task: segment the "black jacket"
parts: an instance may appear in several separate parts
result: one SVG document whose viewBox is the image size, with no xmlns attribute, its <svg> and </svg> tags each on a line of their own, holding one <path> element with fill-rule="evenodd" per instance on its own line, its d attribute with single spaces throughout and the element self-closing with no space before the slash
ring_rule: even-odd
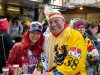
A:
<svg viewBox="0 0 100 75">
<path fill-rule="evenodd" d="M 6 61 L 9 55 L 9 52 L 12 47 L 14 44 L 12 39 L 9 34 L 3 34 L 5 35 L 0 35 L 0 74 L 2 71 L 2 66 L 3 68 L 6 64 L 5 59 L 6 56 Z M 4 47 L 4 48 L 3 49 L 3 47 Z M 5 54 L 4 55 L 4 53 L 5 53 Z"/>
<path fill-rule="evenodd" d="M 85 31 L 87 32 L 87 35 L 91 41 L 95 48 L 96 47 L 99 51 L 100 49 L 100 43 L 97 39 L 91 32 L 90 30 Z"/>
</svg>

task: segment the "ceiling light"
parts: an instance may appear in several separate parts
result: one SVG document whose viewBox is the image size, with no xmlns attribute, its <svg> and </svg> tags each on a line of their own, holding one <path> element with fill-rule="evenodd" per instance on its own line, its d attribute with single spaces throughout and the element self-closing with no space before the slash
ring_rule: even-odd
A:
<svg viewBox="0 0 100 75">
<path fill-rule="evenodd" d="M 8 8 L 9 11 L 19 11 L 21 10 L 17 9 Z"/>
<path fill-rule="evenodd" d="M 20 9 L 15 7 L 8 7 L 7 10 L 12 11 L 20 11 Z"/>
<path fill-rule="evenodd" d="M 0 4 L 0 9 L 2 9 L 2 6 Z"/>
<path fill-rule="evenodd" d="M 83 10 L 83 6 L 79 6 L 81 7 L 78 9 Z"/>
</svg>

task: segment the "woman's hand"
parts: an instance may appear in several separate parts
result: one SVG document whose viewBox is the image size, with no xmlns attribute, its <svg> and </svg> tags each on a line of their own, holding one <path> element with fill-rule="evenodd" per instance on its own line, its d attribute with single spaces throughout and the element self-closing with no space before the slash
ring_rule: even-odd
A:
<svg viewBox="0 0 100 75">
<path fill-rule="evenodd" d="M 97 49 L 93 49 L 92 52 L 89 53 L 91 54 L 94 61 L 99 59 L 99 54 Z"/>
<path fill-rule="evenodd" d="M 99 55 L 94 55 L 96 56 L 92 56 L 93 60 L 95 61 L 99 59 Z"/>
<path fill-rule="evenodd" d="M 14 69 L 13 74 L 14 75 L 19 75 L 23 72 L 22 69 L 23 68 L 18 67 L 20 68 L 16 69 L 18 68 Z"/>
</svg>

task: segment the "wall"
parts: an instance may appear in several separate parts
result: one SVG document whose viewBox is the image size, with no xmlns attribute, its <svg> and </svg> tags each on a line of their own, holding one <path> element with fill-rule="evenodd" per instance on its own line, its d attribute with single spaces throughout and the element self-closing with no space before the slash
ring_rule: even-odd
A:
<svg viewBox="0 0 100 75">
<path fill-rule="evenodd" d="M 87 14 L 64 14 L 65 19 L 69 22 L 72 18 L 80 18 L 91 22 L 95 22 L 99 17 L 100 19 L 100 13 L 89 13 Z"/>
<path fill-rule="evenodd" d="M 78 7 L 74 9 L 66 9 L 65 11 L 61 11 L 65 18 L 65 19 L 69 21 L 73 18 L 80 18 L 85 20 L 95 22 L 99 17 L 100 19 L 100 8 L 88 7 L 84 7 L 84 9 L 83 10 L 79 10 L 79 7 Z"/>
</svg>

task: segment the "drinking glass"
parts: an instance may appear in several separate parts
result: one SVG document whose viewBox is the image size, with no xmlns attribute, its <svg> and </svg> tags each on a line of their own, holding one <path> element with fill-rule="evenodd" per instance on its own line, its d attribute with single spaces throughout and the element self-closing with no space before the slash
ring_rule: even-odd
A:
<svg viewBox="0 0 100 75">
<path fill-rule="evenodd" d="M 9 67 L 3 67 L 2 69 L 3 75 L 9 75 Z"/>
</svg>

